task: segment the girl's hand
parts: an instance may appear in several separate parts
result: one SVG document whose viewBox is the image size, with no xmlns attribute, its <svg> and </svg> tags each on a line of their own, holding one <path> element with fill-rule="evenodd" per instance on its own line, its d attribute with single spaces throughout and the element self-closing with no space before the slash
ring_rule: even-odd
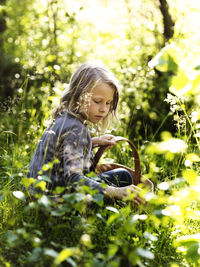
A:
<svg viewBox="0 0 200 267">
<path fill-rule="evenodd" d="M 114 136 L 112 135 L 102 135 L 104 136 L 97 137 L 93 137 L 92 140 L 92 146 L 95 147 L 108 145 L 111 146 L 115 145 L 116 143 L 114 139 Z"/>
<path fill-rule="evenodd" d="M 134 185 L 130 185 L 128 186 L 123 187 L 119 187 L 107 186 L 107 187 L 105 191 L 105 196 L 112 198 L 118 199 L 121 200 L 129 196 L 129 194 L 134 193 L 135 195 L 133 199 L 133 203 L 136 205 L 144 204 L 147 202 L 138 195 L 141 193 L 142 189 Z"/>
</svg>

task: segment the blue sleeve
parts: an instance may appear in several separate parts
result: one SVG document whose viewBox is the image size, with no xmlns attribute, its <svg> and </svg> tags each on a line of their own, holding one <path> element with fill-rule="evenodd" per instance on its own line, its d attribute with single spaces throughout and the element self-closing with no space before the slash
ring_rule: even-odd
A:
<svg viewBox="0 0 200 267">
<path fill-rule="evenodd" d="M 101 192 L 105 191 L 104 190 L 104 189 L 101 185 L 101 183 L 97 182 L 94 180 L 83 175 L 83 173 L 85 166 L 85 162 L 89 161 L 90 153 L 90 149 L 92 148 L 87 148 L 91 145 L 88 141 L 88 133 L 86 128 L 84 127 L 77 127 L 77 125 L 74 125 L 65 135 L 63 139 L 63 160 L 64 174 L 64 178 L 66 182 L 66 184 L 70 185 L 79 184 L 83 184 L 89 186 L 93 189 L 97 189 Z"/>
</svg>

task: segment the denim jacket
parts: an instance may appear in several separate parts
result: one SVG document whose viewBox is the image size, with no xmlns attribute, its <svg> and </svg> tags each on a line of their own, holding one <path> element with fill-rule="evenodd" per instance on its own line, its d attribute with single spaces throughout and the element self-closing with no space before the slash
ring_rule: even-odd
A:
<svg viewBox="0 0 200 267">
<path fill-rule="evenodd" d="M 92 144 L 91 137 L 86 127 L 81 122 L 81 121 L 69 114 L 64 114 L 58 117 L 57 117 L 53 124 L 45 130 L 39 141 L 29 166 L 29 171 L 26 177 L 32 177 L 37 179 L 38 175 L 47 175 L 51 180 L 51 184 L 47 185 L 50 189 L 54 189 L 57 186 L 62 186 L 66 187 L 75 185 L 77 183 L 82 183 L 102 192 L 105 190 L 101 187 L 100 183 L 84 175 L 90 171 Z M 46 168 L 43 167 L 45 164 Z"/>
</svg>

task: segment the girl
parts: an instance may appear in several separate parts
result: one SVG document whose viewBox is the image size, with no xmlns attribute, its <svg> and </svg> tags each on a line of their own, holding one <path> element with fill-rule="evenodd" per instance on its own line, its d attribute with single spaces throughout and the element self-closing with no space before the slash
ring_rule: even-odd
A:
<svg viewBox="0 0 200 267">
<path fill-rule="evenodd" d="M 86 176 L 90 171 L 92 152 L 92 148 L 98 146 L 111 145 L 115 145 L 114 136 L 110 135 L 105 135 L 98 137 L 91 138 L 88 128 L 91 125 L 105 129 L 108 124 L 109 118 L 115 115 L 117 107 L 119 96 L 117 84 L 112 74 L 104 67 L 96 66 L 89 64 L 82 64 L 73 75 L 70 80 L 69 89 L 65 90 L 60 100 L 60 104 L 53 112 L 52 116 L 53 122 L 45 131 L 40 139 L 30 164 L 29 168 L 28 177 L 33 177 L 37 179 L 39 175 L 47 175 L 52 180 L 48 185 L 48 189 L 53 189 L 57 186 L 67 187 L 84 184 L 89 186 L 94 189 L 98 189 L 106 197 L 118 199 L 122 199 L 127 196 L 129 191 L 135 193 L 134 203 L 138 205 L 144 201 L 139 195 L 141 189 L 132 184 L 132 178 L 130 173 L 123 169 L 115 169 L 102 174 L 93 179 Z M 43 165 L 48 163 L 52 163 L 52 167 L 44 171 Z M 103 181 L 107 184 L 106 188 L 101 185 Z"/>
</svg>

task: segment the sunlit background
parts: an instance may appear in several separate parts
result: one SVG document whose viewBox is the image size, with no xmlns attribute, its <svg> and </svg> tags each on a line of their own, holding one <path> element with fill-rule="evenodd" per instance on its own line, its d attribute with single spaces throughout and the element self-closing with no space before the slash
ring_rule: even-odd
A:
<svg viewBox="0 0 200 267">
<path fill-rule="evenodd" d="M 85 261 L 87 266 L 118 266 L 130 266 L 130 262 L 139 266 L 168 266 L 172 267 L 185 266 L 200 266 L 200 223 L 200 211 L 199 207 L 200 195 L 200 88 L 200 36 L 199 32 L 200 0 L 31 0 L 1 0 L 0 5 L 0 234 L 0 266 L 52 266 L 57 266 L 68 260 L 69 266 L 78 266 Z M 29 163 L 38 142 L 44 130 L 51 122 L 51 113 L 53 108 L 58 105 L 61 93 L 68 86 L 72 73 L 84 61 L 95 61 L 105 64 L 114 74 L 119 82 L 120 96 L 117 119 L 113 120 L 107 132 L 117 136 L 123 136 L 133 141 L 140 155 L 142 174 L 155 184 L 155 192 L 150 192 L 144 197 L 150 204 L 139 210 L 116 203 L 112 206 L 103 206 L 101 198 L 92 196 L 88 190 L 86 194 L 69 194 L 60 202 L 54 202 L 44 194 L 29 206 L 24 201 L 27 192 L 21 189 L 32 183 L 26 177 Z M 103 160 L 114 161 L 134 168 L 134 161 L 126 146 L 115 146 L 104 156 Z M 99 208 L 88 215 L 85 204 L 92 199 Z M 167 24 L 159 3 L 162 3 L 169 3 L 165 10 L 169 20 Z M 41 215 L 48 214 L 48 219 L 41 220 Z M 45 189 L 46 182 L 42 180 L 41 189 Z M 170 34 L 165 33 L 166 27 Z"/>
</svg>

